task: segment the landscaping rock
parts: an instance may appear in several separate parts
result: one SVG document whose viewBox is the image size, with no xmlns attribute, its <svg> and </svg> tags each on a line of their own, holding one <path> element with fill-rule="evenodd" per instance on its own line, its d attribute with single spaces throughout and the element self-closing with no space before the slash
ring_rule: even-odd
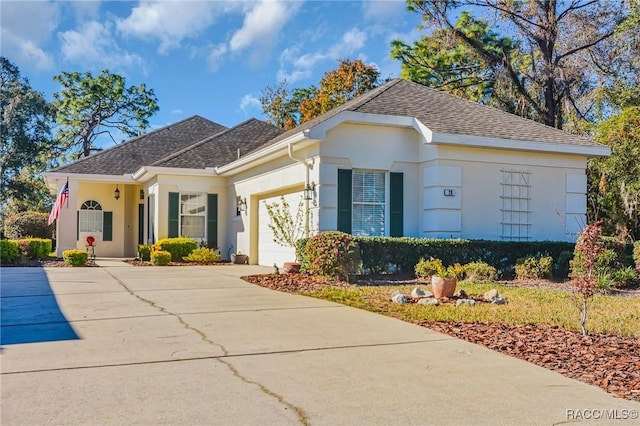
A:
<svg viewBox="0 0 640 426">
<path fill-rule="evenodd" d="M 506 304 L 506 300 L 500 295 L 496 296 L 491 303 L 501 305 Z"/>
<path fill-rule="evenodd" d="M 424 290 L 417 287 L 416 287 L 412 290 L 411 295 L 414 298 L 422 297 L 425 297 L 425 292 Z"/>
<path fill-rule="evenodd" d="M 496 289 L 492 289 L 490 290 L 484 294 L 483 299 L 488 302 L 493 302 L 493 301 L 495 298 L 500 296 L 497 290 Z"/>
<path fill-rule="evenodd" d="M 466 292 L 462 289 L 461 289 L 458 294 L 458 296 L 460 299 L 464 299 L 468 298 L 468 296 Z"/>
<path fill-rule="evenodd" d="M 464 305 L 471 306 L 475 306 L 476 302 L 475 300 L 471 299 L 458 299 L 456 302 L 456 307 L 462 306 Z"/>
<path fill-rule="evenodd" d="M 403 304 L 407 303 L 408 300 L 406 296 L 398 292 L 398 293 L 393 295 L 392 297 L 392 301 L 395 303 Z"/>
<path fill-rule="evenodd" d="M 440 304 L 439 303 L 438 299 L 432 298 L 422 298 L 424 299 L 420 299 L 417 303 L 421 305 L 432 306 L 437 306 Z"/>
</svg>

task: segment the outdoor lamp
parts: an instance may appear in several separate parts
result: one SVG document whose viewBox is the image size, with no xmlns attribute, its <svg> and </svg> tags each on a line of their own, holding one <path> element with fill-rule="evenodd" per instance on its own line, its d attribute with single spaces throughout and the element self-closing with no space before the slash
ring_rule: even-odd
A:
<svg viewBox="0 0 640 426">
<path fill-rule="evenodd" d="M 118 187 L 118 185 L 116 185 L 116 188 L 114 192 L 114 198 L 117 200 L 119 200 L 120 196 L 120 191 Z"/>
<path fill-rule="evenodd" d="M 246 212 L 247 208 L 247 205 L 246 198 L 243 199 L 241 196 L 237 196 L 237 210 L 240 212 Z"/>
<path fill-rule="evenodd" d="M 316 183 L 312 182 L 311 183 L 306 185 L 303 192 L 303 199 L 309 201 L 313 200 L 315 206 L 315 184 Z"/>
</svg>

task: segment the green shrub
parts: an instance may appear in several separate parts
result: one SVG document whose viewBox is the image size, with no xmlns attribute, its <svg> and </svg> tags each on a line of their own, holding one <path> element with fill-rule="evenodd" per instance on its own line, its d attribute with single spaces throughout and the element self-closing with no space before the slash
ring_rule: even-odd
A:
<svg viewBox="0 0 640 426">
<path fill-rule="evenodd" d="M 640 270 L 640 241 L 636 241 L 633 246 L 633 259 L 635 263 L 636 268 Z"/>
<path fill-rule="evenodd" d="M 11 263 L 18 259 L 20 255 L 17 241 L 0 240 L 0 263 Z"/>
<path fill-rule="evenodd" d="M 598 254 L 595 265 L 597 271 L 602 272 L 608 272 L 613 271 L 619 268 L 620 264 L 619 259 L 619 254 L 613 249 L 604 249 Z"/>
<path fill-rule="evenodd" d="M 415 267 L 414 270 L 416 277 L 421 278 L 427 278 L 437 274 L 439 269 L 443 268 L 443 262 L 439 259 L 430 258 L 428 259 L 421 259 Z"/>
<path fill-rule="evenodd" d="M 18 246 L 24 246 L 26 249 L 28 258 L 33 259 L 42 259 L 48 257 L 52 250 L 52 239 L 36 238 L 26 238 L 28 239 L 23 239 L 18 242 Z"/>
<path fill-rule="evenodd" d="M 157 250 L 156 251 L 152 251 L 150 256 L 151 264 L 153 265 L 157 265 L 162 266 L 167 265 L 171 262 L 172 258 L 172 257 L 171 253 L 167 251 Z"/>
<path fill-rule="evenodd" d="M 574 255 L 572 251 L 565 250 L 560 253 L 554 266 L 554 276 L 561 279 L 564 279 L 568 277 L 570 272 L 570 263 Z"/>
<path fill-rule="evenodd" d="M 213 249 L 202 247 L 194 250 L 187 256 L 183 258 L 185 261 L 194 263 L 203 264 L 210 264 L 218 262 L 220 259 L 220 254 Z"/>
<path fill-rule="evenodd" d="M 308 240 L 304 252 L 303 259 L 306 266 L 306 271 L 310 273 L 335 278 L 349 279 L 358 272 L 360 261 L 360 255 L 358 245 L 352 236 L 343 232 L 333 231 L 329 231 L 316 235 Z"/>
<path fill-rule="evenodd" d="M 150 245 L 139 244 L 138 247 L 138 256 L 141 260 L 145 261 L 149 261 L 152 248 Z"/>
<path fill-rule="evenodd" d="M 197 241 L 193 239 L 181 237 L 175 238 L 165 238 L 161 239 L 155 243 L 154 248 L 155 248 L 161 251 L 168 251 L 171 255 L 171 260 L 175 262 L 181 262 L 185 256 L 187 256 L 198 247 Z"/>
<path fill-rule="evenodd" d="M 63 253 L 63 258 L 66 264 L 76 267 L 79 266 L 85 266 L 87 262 L 88 258 L 88 254 L 84 251 L 79 250 L 75 249 L 65 250 Z"/>
<path fill-rule="evenodd" d="M 48 225 L 48 214 L 39 212 L 29 211 L 25 211 L 7 217 L 4 222 L 4 228 L 5 236 L 9 239 L 21 239 L 30 237 L 41 238 L 51 238 L 55 228 L 54 225 Z"/>
<path fill-rule="evenodd" d="M 625 288 L 634 286 L 637 282 L 638 278 L 637 270 L 631 267 L 623 267 L 613 271 L 610 276 L 611 280 L 611 285 L 616 288 Z"/>
<path fill-rule="evenodd" d="M 517 262 L 515 267 L 516 277 L 520 279 L 547 279 L 551 277 L 552 273 L 553 260 L 551 256 L 546 256 L 542 257 L 530 257 L 521 259 Z"/>
<path fill-rule="evenodd" d="M 464 274 L 467 280 L 478 282 L 484 282 L 493 281 L 497 279 L 497 269 L 484 262 L 471 262 L 463 265 Z"/>
</svg>

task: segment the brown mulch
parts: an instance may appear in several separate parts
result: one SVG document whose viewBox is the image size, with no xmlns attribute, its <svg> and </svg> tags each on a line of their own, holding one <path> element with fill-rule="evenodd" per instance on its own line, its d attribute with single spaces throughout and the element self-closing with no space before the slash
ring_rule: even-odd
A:
<svg viewBox="0 0 640 426">
<path fill-rule="evenodd" d="M 418 325 L 484 346 L 490 349 L 516 357 L 557 372 L 563 375 L 601 388 L 622 398 L 640 401 L 640 338 L 596 334 L 584 336 L 579 332 L 564 329 L 557 327 L 529 325 L 506 325 L 499 323 L 487 323 L 479 324 L 473 323 L 420 321 Z"/>
<path fill-rule="evenodd" d="M 559 327 L 528 325 L 506 325 L 499 323 L 482 323 L 438 322 L 425 320 L 417 323 L 418 325 L 484 346 L 490 349 L 516 357 L 557 372 L 567 377 L 600 387 L 606 391 L 626 399 L 640 401 L 640 338 L 614 335 L 604 335 L 596 334 L 584 336 L 579 332 L 564 329 Z M 347 282 L 329 282 L 324 279 L 303 274 L 271 274 L 241 277 L 246 281 L 265 287 L 289 293 L 310 292 L 329 286 L 349 287 Z M 390 277 L 384 283 L 384 277 L 357 280 L 359 285 L 403 285 L 417 283 L 416 279 L 411 280 L 406 277 Z M 509 285 L 521 285 L 527 287 L 547 289 L 569 289 L 568 283 L 543 282 L 510 282 Z M 635 289 L 631 295 L 636 297 L 640 295 L 639 290 Z M 448 301 L 455 303 L 454 297 Z"/>
</svg>

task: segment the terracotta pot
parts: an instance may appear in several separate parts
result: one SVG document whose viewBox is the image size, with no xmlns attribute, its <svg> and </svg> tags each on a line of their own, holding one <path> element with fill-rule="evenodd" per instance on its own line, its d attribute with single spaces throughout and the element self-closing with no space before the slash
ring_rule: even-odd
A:
<svg viewBox="0 0 640 426">
<path fill-rule="evenodd" d="M 296 262 L 284 262 L 283 269 L 284 273 L 298 273 L 300 272 L 301 264 Z"/>
<path fill-rule="evenodd" d="M 431 279 L 431 284 L 432 292 L 435 298 L 439 299 L 443 297 L 452 297 L 455 292 L 457 284 L 457 278 L 443 278 L 439 276 L 435 275 Z"/>
<path fill-rule="evenodd" d="M 244 254 L 234 254 L 236 255 L 231 255 L 231 259 L 232 263 L 239 264 L 247 264 L 248 262 L 248 256 Z"/>
</svg>

